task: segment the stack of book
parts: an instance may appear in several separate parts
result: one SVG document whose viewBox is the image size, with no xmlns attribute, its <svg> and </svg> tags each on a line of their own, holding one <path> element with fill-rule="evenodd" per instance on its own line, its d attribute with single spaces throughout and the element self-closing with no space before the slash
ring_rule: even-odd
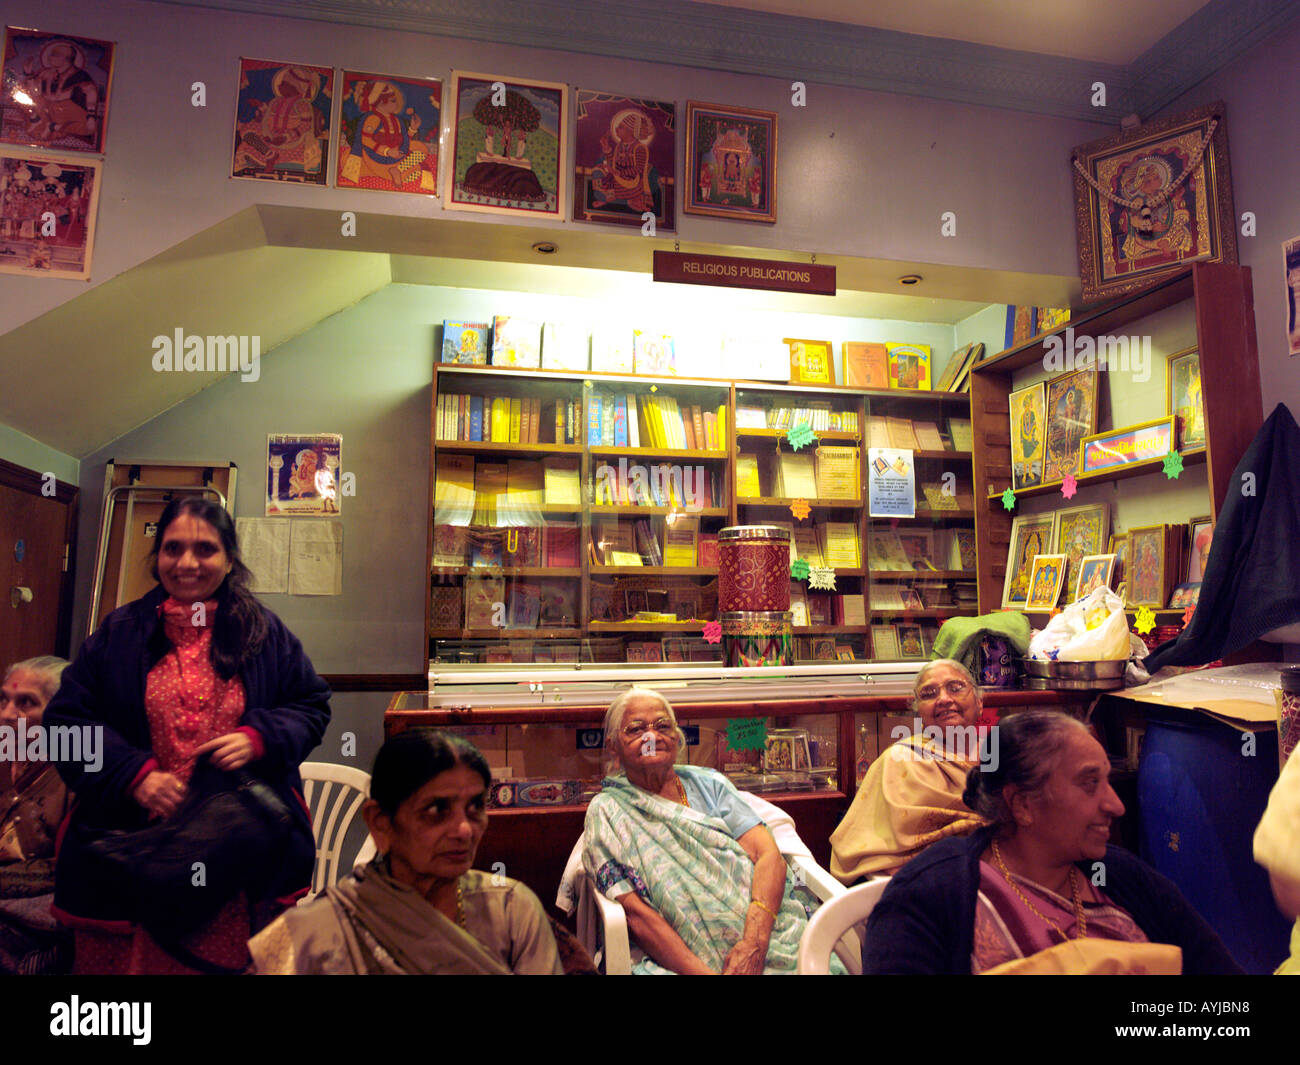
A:
<svg viewBox="0 0 1300 1065">
<path fill-rule="evenodd" d="M 775 496 L 782 498 L 797 498 L 814 499 L 819 495 L 814 456 L 806 452 L 796 452 L 781 450 L 776 455 L 774 490 Z"/>
<path fill-rule="evenodd" d="M 737 409 L 737 428 L 762 428 L 780 430 L 787 430 L 797 425 L 806 424 L 815 431 L 835 431 L 858 432 L 858 415 L 856 411 L 832 411 L 830 401 L 822 402 L 811 402 L 805 407 L 773 407 L 765 410 L 751 406 Z M 742 423 L 742 410 L 745 419 Z"/>
<path fill-rule="evenodd" d="M 540 397 L 490 397 L 468 394 L 441 393 L 437 398 L 435 438 L 441 441 L 454 441 L 507 443 L 574 442 L 572 436 L 576 429 L 576 413 L 571 404 L 561 400 L 544 407 Z"/>
</svg>

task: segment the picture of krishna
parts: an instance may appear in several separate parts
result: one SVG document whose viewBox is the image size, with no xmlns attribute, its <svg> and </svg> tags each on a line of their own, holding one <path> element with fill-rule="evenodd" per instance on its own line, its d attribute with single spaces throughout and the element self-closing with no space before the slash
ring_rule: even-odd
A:
<svg viewBox="0 0 1300 1065">
<path fill-rule="evenodd" d="M 343 77 L 341 132 L 336 183 L 340 188 L 362 188 L 429 195 L 437 195 L 438 139 L 440 134 L 441 82 L 435 79 L 402 79 L 345 71 Z"/>
</svg>

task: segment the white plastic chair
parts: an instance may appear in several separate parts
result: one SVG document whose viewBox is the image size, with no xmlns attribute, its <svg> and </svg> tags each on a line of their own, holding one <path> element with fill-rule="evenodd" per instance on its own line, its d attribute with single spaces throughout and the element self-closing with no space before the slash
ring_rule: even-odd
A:
<svg viewBox="0 0 1300 1065">
<path fill-rule="evenodd" d="M 829 960 L 831 951 L 851 929 L 867 919 L 882 895 L 890 879 L 882 877 L 850 888 L 824 904 L 812 917 L 801 941 L 798 956 L 798 974 L 803 975 L 825 975 L 829 973 Z M 861 973 L 860 950 L 854 958 L 845 958 L 843 951 L 838 951 L 851 973 L 856 975 Z"/>
<path fill-rule="evenodd" d="M 593 875 L 581 868 L 584 836 L 578 836 L 565 870 L 583 870 L 573 880 L 573 902 L 576 906 L 576 936 L 606 975 L 630 975 L 632 966 L 632 955 L 625 910 L 621 904 L 607 899 L 597 888 Z M 792 831 L 792 822 L 779 808 L 743 790 L 740 795 L 770 823 L 773 813 L 788 822 L 789 831 L 774 833 L 797 883 L 802 885 L 824 903 L 843 894 L 848 890 L 826 870 L 805 854 L 787 852 L 786 847 L 803 851 L 807 849 Z M 844 936 L 844 942 L 836 945 L 836 951 L 851 971 L 860 970 L 860 946 L 855 933 L 848 931 Z M 564 887 L 556 903 L 564 910 Z"/>
<path fill-rule="evenodd" d="M 353 821 L 369 794 L 370 776 L 362 770 L 330 763 L 307 762 L 300 766 L 304 787 L 304 798 L 312 817 L 313 832 L 316 843 L 316 862 L 313 874 L 312 891 L 299 905 L 336 883 L 340 875 L 341 851 Z M 355 865 L 369 862 L 375 853 L 374 842 L 368 834 L 352 862 L 342 870 L 347 874 Z"/>
</svg>

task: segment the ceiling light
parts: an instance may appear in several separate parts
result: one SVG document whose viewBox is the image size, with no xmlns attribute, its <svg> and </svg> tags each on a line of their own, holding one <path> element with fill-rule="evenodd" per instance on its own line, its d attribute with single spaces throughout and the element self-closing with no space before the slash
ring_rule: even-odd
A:
<svg viewBox="0 0 1300 1065">
<path fill-rule="evenodd" d="M 535 243 L 531 246 L 534 251 L 542 255 L 548 255 L 555 254 L 558 249 L 554 243 L 547 241 L 540 241 Z"/>
<path fill-rule="evenodd" d="M 924 279 L 918 274 L 907 274 L 898 278 L 898 284 L 905 286 L 913 286 L 921 282 Z"/>
</svg>

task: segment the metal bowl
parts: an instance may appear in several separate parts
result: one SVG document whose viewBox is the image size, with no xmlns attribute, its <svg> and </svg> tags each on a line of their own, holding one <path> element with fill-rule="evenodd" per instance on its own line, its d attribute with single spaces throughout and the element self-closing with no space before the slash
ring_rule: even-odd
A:
<svg viewBox="0 0 1300 1065">
<path fill-rule="evenodd" d="M 1100 691 L 1120 689 L 1125 685 L 1122 677 L 1090 680 L 1079 680 L 1026 676 L 1023 680 L 1023 689 L 1028 690 L 1085 691 Z"/>
<path fill-rule="evenodd" d="M 1127 664 L 1127 659 L 1099 661 L 1055 661 L 1024 658 L 1021 661 L 1028 676 L 1058 680 L 1081 681 L 1110 681 L 1123 678 Z"/>
</svg>

